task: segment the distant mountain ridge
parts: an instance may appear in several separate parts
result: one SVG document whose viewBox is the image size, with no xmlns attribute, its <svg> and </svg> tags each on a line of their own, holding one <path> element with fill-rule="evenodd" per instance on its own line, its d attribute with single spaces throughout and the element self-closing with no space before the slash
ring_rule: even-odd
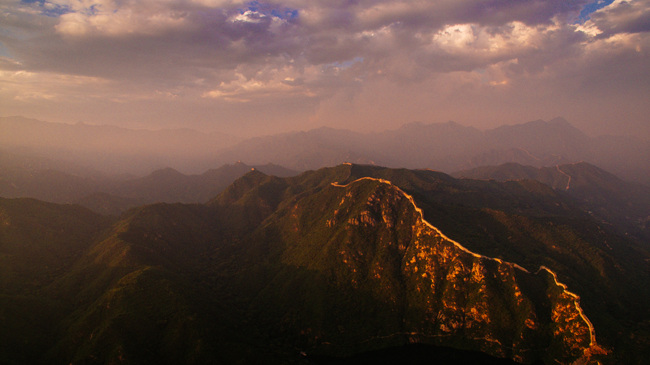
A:
<svg viewBox="0 0 650 365">
<path fill-rule="evenodd" d="M 447 173 L 477 167 L 512 162 L 539 167 L 586 161 L 628 180 L 650 184 L 650 141 L 612 136 L 589 137 L 562 118 L 556 118 L 549 121 L 540 120 L 514 125 L 507 125 L 483 131 L 453 122 L 428 124 L 411 123 L 394 130 L 363 133 L 324 127 L 307 131 L 286 133 L 248 139 L 241 141 L 223 136 L 205 134 L 190 130 L 142 131 L 97 126 L 56 124 L 18 118 L 0 118 L 0 142 L 5 148 L 24 149 L 108 172 L 129 172 L 141 175 L 152 170 L 168 167 L 192 173 L 239 160 L 255 165 L 276 164 L 298 171 L 302 171 L 349 162 L 395 167 L 436 169 Z"/>
<path fill-rule="evenodd" d="M 185 175 L 172 168 L 157 170 L 146 176 L 138 178 L 130 177 L 112 177 L 90 172 L 77 174 L 51 169 L 59 166 L 56 162 L 27 157 L 3 152 L 0 156 L 0 196 L 5 198 L 28 197 L 56 203 L 76 203 L 103 214 L 118 215 L 129 208 L 141 205 L 162 202 L 204 203 L 215 196 L 238 178 L 252 169 L 258 169 L 266 173 L 283 177 L 294 175 L 298 172 L 273 164 L 253 166 L 238 162 L 211 169 L 196 175 Z M 34 164 L 25 164 L 24 161 L 34 161 Z"/>
<path fill-rule="evenodd" d="M 621 180 L 616 176 L 593 165 L 583 162 L 568 164 L 537 168 L 530 166 L 525 166 L 515 163 L 509 163 L 497 166 L 487 166 L 456 172 L 451 175 L 458 178 L 483 179 L 493 179 L 499 181 L 531 179 L 541 182 L 555 189 L 580 200 L 585 208 L 597 216 L 625 228 L 627 234 L 641 234 L 645 239 L 650 240 L 650 187 Z"/>
<path fill-rule="evenodd" d="M 245 141 L 222 151 L 217 157 L 229 159 L 238 158 L 257 163 L 271 162 L 299 170 L 314 169 L 346 162 L 373 164 L 398 168 L 427 168 L 450 172 L 487 165 L 495 165 L 512 162 L 538 167 L 582 161 L 590 162 L 627 179 L 650 183 L 650 163 L 646 157 L 650 154 L 650 141 L 635 140 L 631 138 L 605 136 L 594 138 L 589 137 L 560 117 L 547 122 L 540 120 L 517 125 L 508 125 L 484 131 L 451 122 L 434 124 L 412 123 L 395 130 L 365 134 L 328 128 L 258 138 Z"/>
</svg>

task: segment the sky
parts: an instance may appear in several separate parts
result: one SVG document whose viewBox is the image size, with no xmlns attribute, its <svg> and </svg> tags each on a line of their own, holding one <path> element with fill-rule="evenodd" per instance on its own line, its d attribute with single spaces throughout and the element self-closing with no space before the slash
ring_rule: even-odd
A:
<svg viewBox="0 0 650 365">
<path fill-rule="evenodd" d="M 222 132 L 244 137 L 327 126 L 362 131 L 394 129 L 411 122 L 437 123 L 451 121 L 481 129 L 561 116 L 588 134 L 632 135 L 650 140 L 650 0 L 391 0 L 321 0 L 249 1 L 227 0 L 0 0 L 0 116 L 19 115 L 53 122 L 103 124 L 132 128 L 189 128 L 212 132 Z"/>
</svg>

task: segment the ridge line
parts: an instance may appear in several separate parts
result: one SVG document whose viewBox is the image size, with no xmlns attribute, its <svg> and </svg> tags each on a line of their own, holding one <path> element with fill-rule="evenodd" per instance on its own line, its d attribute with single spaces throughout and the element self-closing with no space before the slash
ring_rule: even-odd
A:
<svg viewBox="0 0 650 365">
<path fill-rule="evenodd" d="M 527 273 L 531 273 L 527 269 L 515 263 L 504 261 L 498 258 L 489 257 L 474 252 L 468 249 L 458 242 L 445 235 L 441 230 L 434 226 L 424 218 L 424 214 L 421 208 L 417 206 L 412 196 L 388 180 L 370 177 L 363 177 L 343 185 L 335 182 L 330 185 L 337 187 L 346 187 L 361 180 L 371 180 L 386 184 L 394 188 L 411 202 L 416 211 L 420 214 L 421 219 L 424 224 L 435 231 L 442 238 L 453 243 L 458 249 L 475 257 L 499 262 L 516 268 Z"/>
<path fill-rule="evenodd" d="M 470 254 L 475 257 L 498 262 L 531 274 L 527 269 L 515 263 L 495 258 L 482 255 L 474 252 L 468 249 L 456 241 L 448 237 L 424 218 L 424 214 L 421 208 L 417 206 L 412 196 L 404 191 L 399 187 L 393 184 L 391 181 L 379 178 L 367 177 L 363 177 L 346 184 L 339 184 L 337 181 L 330 184 L 335 187 L 347 187 L 354 183 L 363 180 L 371 180 L 386 184 L 394 188 L 411 202 L 416 211 L 419 212 L 422 222 L 437 233 L 444 239 L 451 242 L 462 251 Z M 562 288 L 563 292 L 570 296 L 573 300 L 574 305 L 580 316 L 589 328 L 590 340 L 589 349 L 596 344 L 595 329 L 592 323 L 587 317 L 579 304 L 580 296 L 568 290 L 567 285 L 557 280 L 557 274 L 546 266 L 542 265 L 535 273 L 536 274 L 543 270 L 547 271 L 553 278 L 556 285 Z"/>
<path fill-rule="evenodd" d="M 568 290 L 567 285 L 563 283 L 558 281 L 556 273 L 547 267 L 542 264 L 536 273 L 538 273 L 543 270 L 547 271 L 553 277 L 555 284 L 561 287 L 566 294 L 573 298 L 576 309 L 585 323 L 587 324 L 590 331 L 590 347 L 596 343 L 595 333 L 595 329 L 591 321 L 587 317 L 579 304 L 580 296 Z"/>
</svg>

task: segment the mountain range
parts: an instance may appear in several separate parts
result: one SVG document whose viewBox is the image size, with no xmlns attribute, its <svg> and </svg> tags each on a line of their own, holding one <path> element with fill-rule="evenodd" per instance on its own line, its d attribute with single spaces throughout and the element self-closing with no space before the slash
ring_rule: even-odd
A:
<svg viewBox="0 0 650 365">
<path fill-rule="evenodd" d="M 485 166 L 453 173 L 454 177 L 476 179 L 493 179 L 499 181 L 524 180 L 534 180 L 545 184 L 562 194 L 574 198 L 583 209 L 602 221 L 611 222 L 615 226 L 624 228 L 624 235 L 637 235 L 650 242 L 650 187 L 640 184 L 625 181 L 610 173 L 593 165 L 583 162 L 576 163 L 537 168 L 513 163 L 504 164 L 497 166 Z"/>
<path fill-rule="evenodd" d="M 204 204 L 161 203 L 139 206 L 115 218 L 97 214 L 77 205 L 63 205 L 28 199 L 0 199 L 0 337 L 0 357 L 11 363 L 317 363 L 370 359 L 383 351 L 405 351 L 410 355 L 441 356 L 451 350 L 466 359 L 531 363 L 642 363 L 650 353 L 650 292 L 647 288 L 650 248 L 642 236 L 627 234 L 619 221 L 590 211 L 590 201 L 566 193 L 579 186 L 578 172 L 560 167 L 576 185 L 548 184 L 528 178 L 505 181 L 457 179 L 440 172 L 345 164 L 286 177 L 271 176 L 254 168 Z M 590 165 L 575 165 L 582 175 L 597 174 Z"/>
<path fill-rule="evenodd" d="M 185 130 L 144 131 L 102 126 L 57 124 L 16 117 L 0 118 L 0 142 L 9 152 L 31 153 L 94 168 L 105 173 L 128 173 L 143 176 L 154 170 L 170 167 L 183 172 L 194 174 L 235 161 L 244 161 L 252 165 L 278 164 L 297 171 L 302 171 L 349 162 L 394 167 L 434 169 L 449 173 L 470 168 L 511 162 L 537 167 L 552 166 L 583 161 L 593 164 L 630 181 L 650 184 L 650 141 L 624 137 L 609 136 L 589 137 L 562 118 L 545 121 L 541 120 L 484 130 L 463 126 L 455 122 L 427 124 L 411 123 L 394 130 L 380 132 L 362 133 L 339 129 L 324 128 L 245 139 Z"/>
<path fill-rule="evenodd" d="M 59 163 L 18 154 L 5 153 L 0 156 L 0 196 L 8 198 L 27 197 L 57 203 L 76 203 L 101 214 L 118 215 L 130 208 L 141 205 L 162 202 L 203 203 L 214 197 L 235 180 L 254 168 L 266 173 L 282 177 L 299 174 L 298 172 L 271 164 L 256 166 L 250 166 L 240 162 L 224 165 L 215 169 L 210 169 L 201 174 L 193 175 L 183 174 L 171 168 L 157 170 L 143 177 L 123 176 L 106 176 L 100 173 L 66 166 Z"/>
<path fill-rule="evenodd" d="M 590 137 L 574 127 L 561 117 L 547 122 L 540 120 L 517 125 L 510 125 L 484 131 L 452 122 L 432 124 L 412 123 L 395 130 L 371 133 L 356 133 L 351 131 L 322 128 L 309 131 L 255 138 L 241 142 L 220 152 L 218 156 L 230 160 L 238 159 L 259 164 L 272 162 L 297 170 L 315 169 L 347 162 L 378 165 L 399 168 L 429 168 L 449 173 L 470 168 L 513 162 L 536 167 L 550 166 L 583 161 L 591 163 L 628 180 L 646 183 L 650 182 L 650 163 L 647 158 L 650 154 L 650 141 L 636 140 L 631 138 L 610 136 Z"/>
</svg>

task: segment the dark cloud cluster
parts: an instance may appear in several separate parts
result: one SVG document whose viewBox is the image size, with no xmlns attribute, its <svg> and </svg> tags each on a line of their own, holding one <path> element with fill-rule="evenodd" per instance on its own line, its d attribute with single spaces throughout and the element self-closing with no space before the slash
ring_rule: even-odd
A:
<svg viewBox="0 0 650 365">
<path fill-rule="evenodd" d="M 120 110 L 120 117 L 132 115 L 130 122 L 148 113 L 163 126 L 186 123 L 178 117 L 191 114 L 199 127 L 256 128 L 255 115 L 274 128 L 296 129 L 320 124 L 383 128 L 414 120 L 435 121 L 450 119 L 485 125 L 564 115 L 576 122 L 606 131 L 608 114 L 602 114 L 602 99 L 626 105 L 648 95 L 648 32 L 650 28 L 650 0 L 617 1 L 591 14 L 587 22 L 578 23 L 581 10 L 591 1 L 574 0 L 406 0 L 260 1 L 212 0 L 42 0 L 0 5 L 0 107 L 16 115 L 31 110 L 35 117 L 59 120 L 80 116 L 63 110 L 83 111 L 83 120 L 111 124 L 111 117 L 100 113 L 106 110 Z M 631 128 L 647 124 L 640 112 L 627 108 Z M 566 104 L 566 95 L 583 92 L 572 107 Z M 621 100 L 621 89 L 628 96 Z"/>
</svg>

